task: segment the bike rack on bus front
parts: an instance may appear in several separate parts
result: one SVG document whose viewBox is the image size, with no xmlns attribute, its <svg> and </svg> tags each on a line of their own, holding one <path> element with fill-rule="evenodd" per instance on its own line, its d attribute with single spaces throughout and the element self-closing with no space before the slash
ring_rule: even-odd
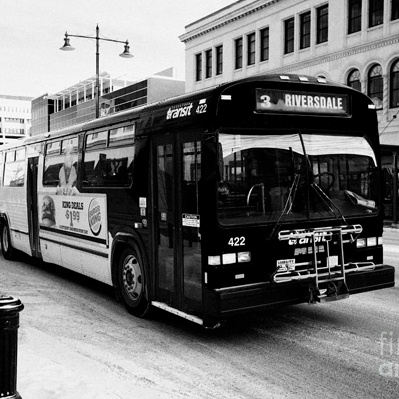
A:
<svg viewBox="0 0 399 399">
<path fill-rule="evenodd" d="M 295 258 L 290 265 L 289 270 L 277 270 L 272 276 L 272 281 L 276 283 L 309 280 L 314 281 L 314 285 L 311 286 L 312 290 L 316 291 L 319 300 L 330 295 L 327 294 L 327 288 L 321 289 L 320 285 L 325 283 L 334 286 L 338 284 L 346 287 L 345 274 L 355 272 L 366 270 L 373 270 L 376 265 L 372 262 L 345 262 L 344 251 L 344 244 L 349 243 L 354 243 L 362 231 L 362 226 L 357 224 L 353 225 L 294 230 L 283 230 L 278 233 L 278 240 L 281 241 L 307 239 L 307 244 L 311 245 L 312 259 L 308 261 L 297 263 Z M 316 247 L 321 243 L 325 244 L 325 252 L 326 260 L 325 265 L 321 265 L 321 260 L 318 259 L 319 249 Z M 339 255 L 330 256 L 330 244 L 334 238 L 334 243 L 339 243 Z"/>
</svg>

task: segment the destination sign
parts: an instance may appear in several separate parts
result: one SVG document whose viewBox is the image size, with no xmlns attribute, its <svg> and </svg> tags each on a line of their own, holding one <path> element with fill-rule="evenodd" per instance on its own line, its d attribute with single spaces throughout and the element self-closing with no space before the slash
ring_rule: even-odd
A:
<svg viewBox="0 0 399 399">
<path fill-rule="evenodd" d="M 318 114 L 327 114 L 341 116 L 349 116 L 348 95 L 343 95 L 320 93 L 308 93 L 280 90 L 256 89 L 256 112 L 261 113 L 286 112 L 295 113 Z"/>
</svg>

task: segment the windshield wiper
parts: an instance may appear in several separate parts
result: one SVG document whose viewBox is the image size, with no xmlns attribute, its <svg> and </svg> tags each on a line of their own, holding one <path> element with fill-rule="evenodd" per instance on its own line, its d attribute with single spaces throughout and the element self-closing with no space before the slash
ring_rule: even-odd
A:
<svg viewBox="0 0 399 399">
<path fill-rule="evenodd" d="M 291 186 L 283 209 L 270 235 L 270 238 L 273 238 L 276 231 L 279 226 L 280 226 L 284 216 L 289 214 L 291 211 L 295 198 L 300 178 L 300 174 L 295 174 L 293 182 Z"/>
<path fill-rule="evenodd" d="M 319 196 L 323 203 L 334 216 L 339 220 L 341 219 L 346 225 L 348 223 L 347 222 L 341 210 L 340 209 L 334 202 L 323 190 L 316 182 L 314 182 L 309 185 L 314 189 L 314 190 L 318 196 Z M 334 210 L 334 209 L 338 212 L 338 216 L 337 214 Z"/>
</svg>

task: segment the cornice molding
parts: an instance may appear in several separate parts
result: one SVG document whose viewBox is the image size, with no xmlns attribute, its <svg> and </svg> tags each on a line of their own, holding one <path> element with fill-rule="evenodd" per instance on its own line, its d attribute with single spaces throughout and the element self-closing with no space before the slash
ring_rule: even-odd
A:
<svg viewBox="0 0 399 399">
<path fill-rule="evenodd" d="M 348 57 L 352 56 L 356 54 L 362 53 L 374 50 L 378 48 L 384 47 L 398 43 L 399 43 L 399 35 L 386 39 L 384 39 L 353 48 L 347 49 L 331 54 L 313 59 L 305 61 L 299 63 L 295 63 L 285 67 L 278 68 L 274 71 L 289 73 L 288 72 L 296 71 L 299 69 L 310 67 Z"/>
<path fill-rule="evenodd" d="M 222 22 L 220 22 L 213 26 L 206 28 L 200 27 L 184 34 L 179 37 L 182 43 L 186 43 L 195 39 L 201 36 L 208 34 L 208 33 L 219 29 L 229 24 L 246 17 L 280 1 L 282 0 L 269 0 L 266 4 L 262 4 L 253 8 L 249 9 L 234 16 Z"/>
</svg>

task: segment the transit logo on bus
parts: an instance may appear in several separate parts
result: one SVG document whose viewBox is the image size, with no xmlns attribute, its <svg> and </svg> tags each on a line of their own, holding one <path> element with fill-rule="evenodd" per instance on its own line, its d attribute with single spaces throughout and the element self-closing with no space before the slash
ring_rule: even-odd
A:
<svg viewBox="0 0 399 399">
<path fill-rule="evenodd" d="M 171 108 L 168 109 L 166 118 L 167 120 L 184 117 L 189 116 L 191 115 L 191 111 L 193 107 L 193 103 L 188 103 L 186 104 L 181 104 L 175 107 Z"/>
<path fill-rule="evenodd" d="M 349 116 L 348 98 L 347 95 L 317 93 L 307 93 L 288 91 L 278 90 L 256 89 L 256 111 L 260 113 L 269 112 L 278 112 L 326 114 L 338 116 Z"/>
</svg>

